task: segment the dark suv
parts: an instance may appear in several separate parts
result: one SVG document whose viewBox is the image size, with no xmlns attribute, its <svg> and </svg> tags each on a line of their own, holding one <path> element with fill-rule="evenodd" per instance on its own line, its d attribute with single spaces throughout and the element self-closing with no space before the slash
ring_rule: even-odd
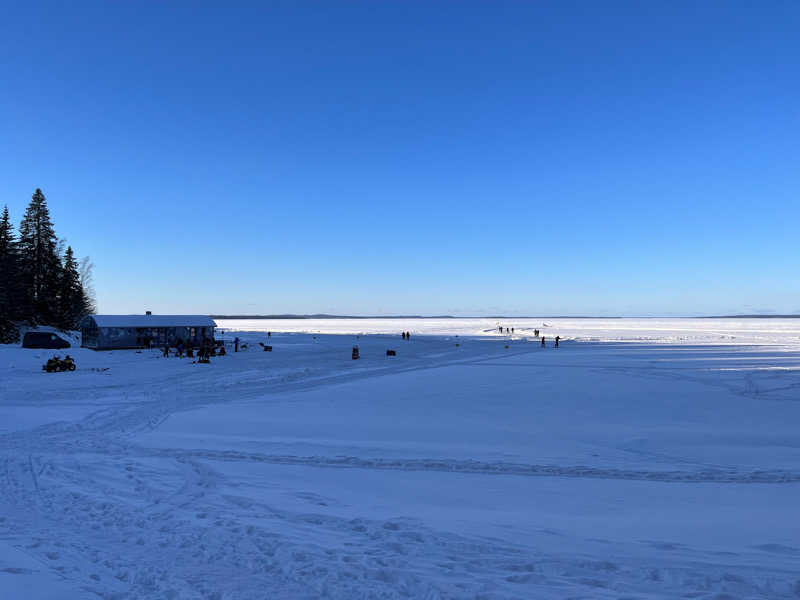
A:
<svg viewBox="0 0 800 600">
<path fill-rule="evenodd" d="M 22 344 L 22 348 L 43 349 L 61 349 L 71 347 L 71 344 L 54 333 L 46 332 L 27 332 L 24 336 Z"/>
</svg>

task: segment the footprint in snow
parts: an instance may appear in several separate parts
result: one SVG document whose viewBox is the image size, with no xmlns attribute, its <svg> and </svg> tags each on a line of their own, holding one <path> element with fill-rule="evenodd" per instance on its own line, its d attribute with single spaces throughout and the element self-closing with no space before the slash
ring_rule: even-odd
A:
<svg viewBox="0 0 800 600">
<path fill-rule="evenodd" d="M 0 573 L 19 574 L 32 574 L 33 572 L 32 570 L 24 568 L 10 567 L 6 567 L 4 568 L 0 568 Z"/>
</svg>

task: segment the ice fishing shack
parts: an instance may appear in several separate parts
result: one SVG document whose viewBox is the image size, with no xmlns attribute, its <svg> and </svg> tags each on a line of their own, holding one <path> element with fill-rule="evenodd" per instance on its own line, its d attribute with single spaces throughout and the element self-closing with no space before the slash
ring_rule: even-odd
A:
<svg viewBox="0 0 800 600">
<path fill-rule="evenodd" d="M 213 343 L 216 323 L 210 316 L 198 315 L 153 315 L 149 311 L 143 315 L 90 315 L 81 320 L 82 347 L 98 350 L 141 348 L 150 346 L 161 347 L 168 344 L 173 347 L 181 340 L 185 345 L 198 346 L 209 340 Z"/>
</svg>

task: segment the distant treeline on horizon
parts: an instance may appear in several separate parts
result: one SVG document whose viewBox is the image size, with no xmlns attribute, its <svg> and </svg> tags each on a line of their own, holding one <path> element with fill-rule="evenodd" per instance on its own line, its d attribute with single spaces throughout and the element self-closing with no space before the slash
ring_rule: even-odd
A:
<svg viewBox="0 0 800 600">
<path fill-rule="evenodd" d="M 432 316 L 410 315 L 379 315 L 367 316 L 319 314 L 305 315 L 281 314 L 283 315 L 209 315 L 215 319 L 227 319 L 231 320 L 242 319 L 271 319 L 275 320 L 284 319 L 296 319 L 300 320 L 305 319 L 503 319 L 507 320 L 520 319 L 590 319 L 594 318 L 615 319 L 626 318 L 624 317 L 603 317 L 581 316 L 496 316 L 492 315 L 486 316 L 464 316 L 442 315 Z"/>
<path fill-rule="evenodd" d="M 320 314 L 303 315 L 287 314 L 282 314 L 278 315 L 209 315 L 215 319 L 306 319 L 375 319 L 379 318 L 388 319 L 429 319 L 456 318 L 448 315 L 436 316 L 398 315 L 392 316 L 358 316 L 342 315 Z"/>
<path fill-rule="evenodd" d="M 573 316 L 569 315 L 555 316 L 459 316 L 447 315 L 428 316 L 414 315 L 377 315 L 369 316 L 318 314 L 305 315 L 285 314 L 278 315 L 210 315 L 213 319 L 242 320 L 248 319 L 255 320 L 289 320 L 294 319 L 298 320 L 315 319 L 502 319 L 506 320 L 521 319 L 665 319 L 682 319 L 686 318 L 707 319 L 740 319 L 744 318 L 751 319 L 800 319 L 800 314 L 768 315 L 758 314 L 696 316 L 638 316 L 631 317 L 615 316 Z"/>
<path fill-rule="evenodd" d="M 777 314 L 773 315 L 757 314 L 745 314 L 741 315 L 718 315 L 713 316 L 699 317 L 697 318 L 707 318 L 711 319 L 726 318 L 742 318 L 765 319 L 775 318 L 790 319 L 795 319 L 800 318 L 800 314 L 783 314 L 785 315 Z"/>
</svg>

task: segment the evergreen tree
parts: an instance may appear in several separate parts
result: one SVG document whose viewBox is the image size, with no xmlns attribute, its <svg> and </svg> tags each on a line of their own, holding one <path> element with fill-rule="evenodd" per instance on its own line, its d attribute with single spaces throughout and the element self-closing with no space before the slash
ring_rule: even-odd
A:
<svg viewBox="0 0 800 600">
<path fill-rule="evenodd" d="M 71 245 L 66 250 L 61 271 L 60 283 L 58 293 L 58 309 L 56 325 L 63 329 L 72 329 L 76 327 L 81 319 L 88 313 L 84 291 L 80 279 L 80 275 Z"/>
<path fill-rule="evenodd" d="M 21 293 L 18 275 L 18 259 L 16 246 L 13 233 L 13 227 L 10 221 L 8 209 L 6 205 L 0 219 L 0 343 L 11 343 L 19 340 L 19 332 L 13 321 L 19 317 Z"/>
<path fill-rule="evenodd" d="M 26 292 L 23 301 L 22 317 L 32 323 L 53 324 L 58 320 L 58 293 L 61 281 L 61 265 L 57 252 L 58 243 L 50 217 L 44 194 L 37 188 L 27 209 L 19 229 L 19 247 L 20 280 Z"/>
</svg>

